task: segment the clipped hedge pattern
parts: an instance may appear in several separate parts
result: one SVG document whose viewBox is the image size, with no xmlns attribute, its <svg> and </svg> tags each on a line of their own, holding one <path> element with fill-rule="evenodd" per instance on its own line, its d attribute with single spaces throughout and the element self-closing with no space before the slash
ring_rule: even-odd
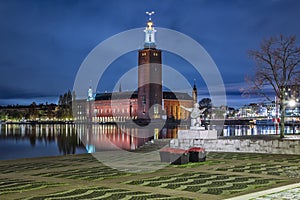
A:
<svg viewBox="0 0 300 200">
<path fill-rule="evenodd" d="M 161 178 L 156 177 L 147 179 L 139 180 L 134 180 L 126 182 L 127 184 L 147 186 L 150 187 L 157 187 L 169 189 L 173 189 L 192 192 L 198 192 L 208 194 L 219 195 L 225 193 L 235 193 L 243 191 L 249 187 L 253 186 L 260 187 L 280 182 L 280 180 L 276 179 L 269 179 L 258 177 L 248 177 L 235 175 L 212 174 L 201 172 L 196 173 L 183 173 L 170 176 L 160 177 Z"/>
<path fill-rule="evenodd" d="M 38 181 L 26 180 L 11 179 L 1 178 L 0 181 L 0 195 L 4 194 L 13 193 L 18 193 L 26 191 L 35 190 L 43 188 L 58 186 L 64 185 L 65 184 L 57 183 L 51 183 Z M 1 200 L 1 196 L 0 198 Z"/>
<path fill-rule="evenodd" d="M 119 200 L 123 199 L 132 200 L 158 199 L 183 200 L 191 200 L 188 198 L 182 198 L 172 197 L 168 195 L 156 194 L 138 191 L 131 191 L 123 189 L 111 189 L 104 187 L 90 187 L 92 188 L 76 189 L 71 190 L 50 194 L 42 196 L 34 197 L 27 198 L 26 200 L 39 200 L 46 199 L 57 200 L 61 199 L 68 200 L 74 199 L 72 200 L 79 199 L 91 199 L 112 200 Z"/>
<path fill-rule="evenodd" d="M 216 170 L 219 171 L 241 172 L 245 173 L 260 174 L 264 174 L 278 176 L 287 176 L 291 178 L 299 178 L 300 176 L 300 167 L 299 165 L 284 163 L 281 164 L 277 163 L 273 164 L 257 163 L 252 163 L 254 164 L 240 165 L 236 166 L 236 165 L 228 167 L 217 168 Z"/>
<path fill-rule="evenodd" d="M 106 178 L 118 176 L 121 176 L 130 175 L 123 172 L 108 167 L 103 165 L 91 168 L 88 168 L 72 169 L 70 170 L 60 171 L 59 173 L 55 172 L 46 172 L 34 174 L 34 176 L 52 177 L 59 178 L 77 179 L 86 180 L 100 180 Z"/>
</svg>

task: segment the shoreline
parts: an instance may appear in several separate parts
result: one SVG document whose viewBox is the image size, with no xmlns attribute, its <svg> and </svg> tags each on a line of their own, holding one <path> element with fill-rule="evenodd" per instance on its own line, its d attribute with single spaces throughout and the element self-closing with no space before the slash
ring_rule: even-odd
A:
<svg viewBox="0 0 300 200">
<path fill-rule="evenodd" d="M 91 122 L 67 120 L 58 120 L 52 121 L 48 120 L 42 121 L 44 120 L 36 120 L 16 121 L 12 121 L 8 120 L 10 121 L 0 121 L 0 124 L 32 124 L 30 125 L 39 124 L 97 124 L 104 125 L 109 124 L 107 125 L 116 124 L 126 124 L 128 122 L 132 123 L 132 121 L 123 121 L 117 122 L 113 121 L 109 122 Z M 207 121 L 213 125 L 246 125 L 267 126 L 274 126 L 277 124 L 257 124 L 252 120 L 254 119 L 229 119 L 221 120 L 223 119 L 220 119 L 216 120 L 211 120 Z M 180 121 L 165 120 L 167 121 L 161 120 L 156 120 L 151 123 L 165 123 L 165 125 L 171 125 L 169 126 L 180 125 L 189 125 L 189 121 Z M 140 125 L 144 125 L 144 126 L 150 123 L 152 121 L 146 120 L 133 120 L 136 124 Z M 300 126 L 300 122 L 296 121 L 294 122 L 289 121 L 285 122 L 286 127 L 287 126 Z M 206 124 L 206 120 L 201 123 Z"/>
</svg>

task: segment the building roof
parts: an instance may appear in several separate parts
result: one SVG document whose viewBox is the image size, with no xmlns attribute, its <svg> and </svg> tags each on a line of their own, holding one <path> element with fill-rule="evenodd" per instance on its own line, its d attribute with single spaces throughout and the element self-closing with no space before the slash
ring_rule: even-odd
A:
<svg viewBox="0 0 300 200">
<path fill-rule="evenodd" d="M 127 91 L 129 92 L 125 91 L 127 92 L 122 92 L 106 93 L 99 93 L 95 95 L 95 100 L 103 100 L 120 99 L 136 99 L 138 98 L 138 94 L 137 91 Z"/>
<path fill-rule="evenodd" d="M 95 100 L 102 100 L 121 99 L 137 99 L 138 97 L 138 92 L 136 91 L 127 91 L 125 92 L 104 93 L 99 93 L 95 95 Z M 187 93 L 178 92 L 164 91 L 163 94 L 163 99 L 171 99 L 188 100 L 193 100 L 191 96 Z"/>
<path fill-rule="evenodd" d="M 188 93 L 178 92 L 164 91 L 163 94 L 163 99 L 172 99 L 187 100 L 193 100 L 193 99 Z"/>
</svg>

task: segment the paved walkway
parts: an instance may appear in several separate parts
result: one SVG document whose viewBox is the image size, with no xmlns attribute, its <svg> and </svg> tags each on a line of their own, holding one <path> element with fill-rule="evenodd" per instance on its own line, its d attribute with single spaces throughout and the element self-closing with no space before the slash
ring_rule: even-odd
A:
<svg viewBox="0 0 300 200">
<path fill-rule="evenodd" d="M 226 200 L 245 200 L 247 199 L 256 200 L 299 200 L 300 198 L 300 183 L 295 183 L 297 184 L 293 184 L 280 187 L 267 190 L 249 194 L 241 196 L 228 199 Z"/>
</svg>

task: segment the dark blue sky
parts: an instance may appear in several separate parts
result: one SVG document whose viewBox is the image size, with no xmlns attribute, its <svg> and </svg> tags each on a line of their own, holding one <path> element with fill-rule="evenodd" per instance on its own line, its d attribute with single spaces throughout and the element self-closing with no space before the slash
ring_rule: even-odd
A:
<svg viewBox="0 0 300 200">
<path fill-rule="evenodd" d="M 199 42 L 207 51 L 214 60 L 220 71 L 225 84 L 228 97 L 228 105 L 237 107 L 255 99 L 242 99 L 238 89 L 244 86 L 244 76 L 253 72 L 253 63 L 246 53 L 248 49 L 258 49 L 261 40 L 277 34 L 294 35 L 300 40 L 300 28 L 299 24 L 300 16 L 300 1 L 294 0 L 228 0 L 224 1 L 198 0 L 166 0 L 162 1 L 154 0 L 149 1 L 133 0 L 112 0 L 108 1 L 92 0 L 53 0 L 49 1 L 33 0 L 0 0 L 0 105 L 11 104 L 28 104 L 33 101 L 40 102 L 56 102 L 59 95 L 72 88 L 76 74 L 81 64 L 90 51 L 103 40 L 120 32 L 135 28 L 144 27 L 147 20 L 146 11 L 155 10 L 153 20 L 156 26 L 172 29 L 184 33 Z M 105 76 L 114 83 L 121 75 L 137 64 L 137 55 L 132 53 L 124 57 L 122 61 L 116 61 Z M 166 53 L 163 63 L 180 70 L 192 83 L 194 70 L 185 70 L 185 62 Z M 199 98 L 206 97 L 205 84 L 198 78 L 197 83 L 199 90 Z M 106 82 L 96 90 L 103 91 L 112 89 L 114 85 Z"/>
</svg>

